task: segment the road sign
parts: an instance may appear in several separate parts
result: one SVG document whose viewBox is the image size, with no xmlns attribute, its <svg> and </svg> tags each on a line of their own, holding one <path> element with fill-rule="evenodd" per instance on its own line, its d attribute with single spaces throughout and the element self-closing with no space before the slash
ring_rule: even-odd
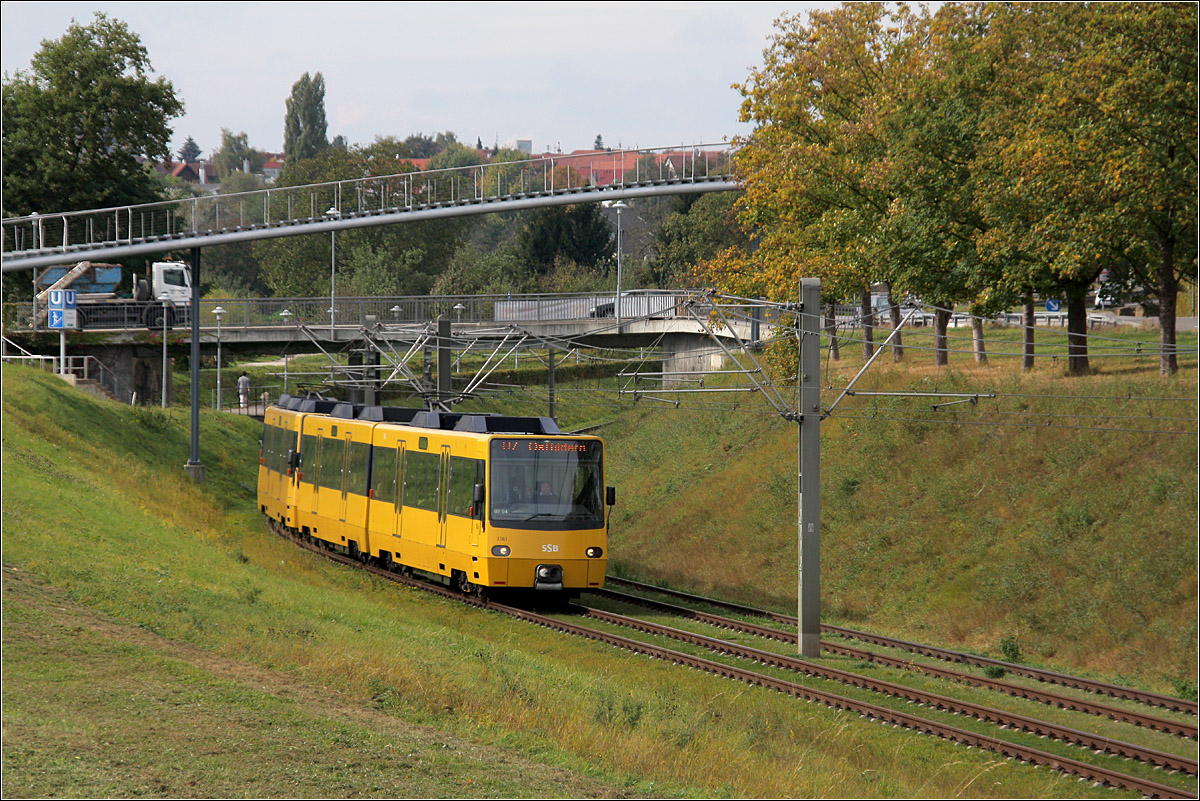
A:
<svg viewBox="0 0 1200 801">
<path fill-rule="evenodd" d="M 49 295 L 49 327 L 53 329 L 73 329 L 77 327 L 77 317 L 76 304 L 77 296 L 75 290 L 50 290 Z"/>
<path fill-rule="evenodd" d="M 1061 312 L 1061 301 L 1054 299 L 1047 299 L 1045 306 L 1047 312 Z"/>
</svg>

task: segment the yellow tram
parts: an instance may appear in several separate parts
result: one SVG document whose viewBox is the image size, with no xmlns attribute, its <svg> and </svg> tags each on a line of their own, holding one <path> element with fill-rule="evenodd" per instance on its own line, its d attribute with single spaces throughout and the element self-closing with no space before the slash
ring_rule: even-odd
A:
<svg viewBox="0 0 1200 801">
<path fill-rule="evenodd" d="M 257 497 L 262 512 L 298 534 L 358 558 L 393 569 L 420 571 L 454 584 L 466 592 L 537 590 L 570 593 L 603 586 L 607 565 L 607 512 L 616 499 L 614 489 L 604 484 L 603 442 L 597 437 L 563 435 L 551 418 L 521 418 L 484 414 L 460 414 L 366 405 L 284 396 L 265 413 Z"/>
</svg>

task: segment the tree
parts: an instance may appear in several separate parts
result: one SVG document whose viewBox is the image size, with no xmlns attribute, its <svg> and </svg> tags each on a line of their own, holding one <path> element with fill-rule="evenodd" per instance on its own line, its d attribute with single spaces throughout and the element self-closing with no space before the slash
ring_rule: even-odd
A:
<svg viewBox="0 0 1200 801">
<path fill-rule="evenodd" d="M 202 152 L 192 137 L 188 136 L 184 143 L 177 152 L 180 161 L 186 163 L 191 163 L 199 160 Z"/>
<path fill-rule="evenodd" d="M 213 159 L 218 178 L 224 179 L 234 172 L 260 173 L 266 158 L 266 154 L 248 146 L 248 135 L 244 132 L 235 135 L 229 128 L 222 128 L 222 143 L 220 149 L 214 154 Z"/>
<path fill-rule="evenodd" d="M 453 132 L 448 131 L 429 136 L 419 133 L 408 136 L 404 141 L 412 158 L 431 158 L 444 150 L 451 145 L 458 143 L 456 136 Z"/>
<path fill-rule="evenodd" d="M 690 200 L 682 210 L 672 213 L 658 229 L 655 246 L 657 253 L 652 279 L 660 286 L 677 286 L 694 272 L 697 265 L 706 260 L 711 260 L 730 248 L 736 249 L 744 255 L 749 249 L 749 238 L 738 223 L 734 206 L 739 197 L 734 191 L 707 194 Z"/>
<path fill-rule="evenodd" d="M 998 16 L 992 41 L 1014 55 L 1005 60 L 995 89 L 994 146 L 985 161 L 994 178 L 985 188 L 986 211 L 995 223 L 987 247 L 1024 253 L 1047 265 L 1067 296 L 1072 340 L 1083 343 L 1086 332 L 1085 291 L 1105 266 L 1126 273 L 1158 295 L 1162 354 L 1159 368 L 1164 375 L 1176 372 L 1175 301 L 1181 279 L 1196 276 L 1197 178 L 1196 48 L 1197 10 L 1193 4 L 1121 4 L 1007 7 Z M 1087 369 L 1086 349 L 1076 344 L 1072 349 L 1072 370 Z"/>
<path fill-rule="evenodd" d="M 592 269 L 615 258 L 614 233 L 602 217 L 595 203 L 566 206 L 556 206 L 537 209 L 531 216 L 529 222 L 518 235 L 517 248 L 522 259 L 534 273 L 545 275 L 551 271 L 559 256 L 585 269 Z"/>
<path fill-rule="evenodd" d="M 151 79 L 152 69 L 145 47 L 126 24 L 98 12 L 89 26 L 73 22 L 61 39 L 45 42 L 32 59 L 30 71 L 19 71 L 3 84 L 3 199 L 5 216 L 144 203 L 159 199 L 157 184 L 142 163 L 169 159 L 170 121 L 183 113 L 183 104 L 166 78 Z"/>
<path fill-rule="evenodd" d="M 435 278 L 445 270 L 460 243 L 465 240 L 474 222 L 473 217 L 411 222 L 337 232 L 336 271 L 347 292 L 364 291 L 406 294 L 425 294 L 432 288 Z M 286 164 L 276 184 L 276 189 L 332 181 L 378 177 L 362 186 L 363 193 L 392 197 L 402 190 L 404 179 L 388 177 L 417 171 L 408 158 L 405 144 L 392 139 L 380 139 L 368 146 L 358 146 L 343 150 L 328 147 L 315 157 Z M 318 234 L 255 242 L 254 253 L 262 265 L 263 279 L 276 295 L 301 296 L 324 295 L 329 289 L 330 236 Z M 314 207 L 324 211 L 338 201 L 333 187 L 314 193 Z M 281 215 L 287 204 L 287 192 L 277 192 Z M 355 201 L 342 197 L 342 211 L 352 208 Z"/>
<path fill-rule="evenodd" d="M 593 144 L 593 148 L 597 150 L 601 150 L 605 148 L 604 144 L 602 134 L 597 134 Z"/>
<path fill-rule="evenodd" d="M 328 146 L 326 118 L 324 100 L 325 90 L 324 79 L 319 71 L 311 78 L 306 71 L 292 87 L 291 94 L 287 100 L 284 125 L 284 151 L 287 162 L 312 158 Z"/>
<path fill-rule="evenodd" d="M 864 352 L 871 353 L 870 282 L 877 279 L 888 254 L 879 232 L 892 200 L 886 181 L 886 143 L 882 124 L 891 110 L 891 90 L 897 76 L 889 57 L 903 33 L 894 25 L 882 3 L 862 3 L 780 20 L 763 65 L 739 88 L 743 96 L 741 120 L 756 125 L 752 134 L 740 140 L 735 162 L 746 191 L 739 203 L 742 225 L 755 232 L 760 246 L 750 255 L 731 250 L 704 264 L 705 276 L 727 290 L 782 300 L 795 297 L 799 275 L 822 277 L 825 297 L 832 302 L 856 294 L 864 298 Z"/>
</svg>

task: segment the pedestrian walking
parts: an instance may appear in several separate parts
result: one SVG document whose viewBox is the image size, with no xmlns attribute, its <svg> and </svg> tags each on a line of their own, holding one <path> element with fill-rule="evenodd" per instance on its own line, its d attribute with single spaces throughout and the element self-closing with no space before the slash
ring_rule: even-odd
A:
<svg viewBox="0 0 1200 801">
<path fill-rule="evenodd" d="M 237 388 L 240 407 L 243 411 L 248 409 L 250 390 L 250 380 L 244 370 L 237 380 Z"/>
</svg>

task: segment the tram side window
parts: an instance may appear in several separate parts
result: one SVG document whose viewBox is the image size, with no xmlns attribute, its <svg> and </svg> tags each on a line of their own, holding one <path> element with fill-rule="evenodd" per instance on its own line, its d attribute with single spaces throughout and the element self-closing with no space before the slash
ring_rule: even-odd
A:
<svg viewBox="0 0 1200 801">
<path fill-rule="evenodd" d="M 463 516 L 469 516 L 473 500 L 474 484 L 484 482 L 484 461 L 480 460 L 452 456 L 450 460 L 450 485 L 448 499 L 448 514 Z"/>
<path fill-rule="evenodd" d="M 396 498 L 395 490 L 397 449 L 379 446 L 374 446 L 372 450 L 371 486 L 374 499 L 384 501 L 388 503 L 394 503 Z"/>
<path fill-rule="evenodd" d="M 434 454 L 406 451 L 404 461 L 405 505 L 437 512 L 437 497 L 440 457 Z"/>
<path fill-rule="evenodd" d="M 289 448 L 289 441 L 291 438 L 291 432 L 284 428 L 276 427 L 274 429 L 271 458 L 268 463 L 270 467 L 273 471 L 284 473 L 287 469 L 286 460 L 287 452 Z"/>
<path fill-rule="evenodd" d="M 345 449 L 342 441 L 326 437 L 322 442 L 320 474 L 318 480 L 320 487 L 341 491 L 342 479 L 344 468 L 344 455 Z"/>
<path fill-rule="evenodd" d="M 317 460 L 318 452 L 318 437 L 314 435 L 304 434 L 301 441 L 301 479 L 302 483 L 314 484 L 317 473 L 318 464 Z"/>
<path fill-rule="evenodd" d="M 357 442 L 350 442 L 349 459 L 346 474 L 346 492 L 358 495 L 367 495 L 371 447 L 369 443 Z"/>
</svg>

